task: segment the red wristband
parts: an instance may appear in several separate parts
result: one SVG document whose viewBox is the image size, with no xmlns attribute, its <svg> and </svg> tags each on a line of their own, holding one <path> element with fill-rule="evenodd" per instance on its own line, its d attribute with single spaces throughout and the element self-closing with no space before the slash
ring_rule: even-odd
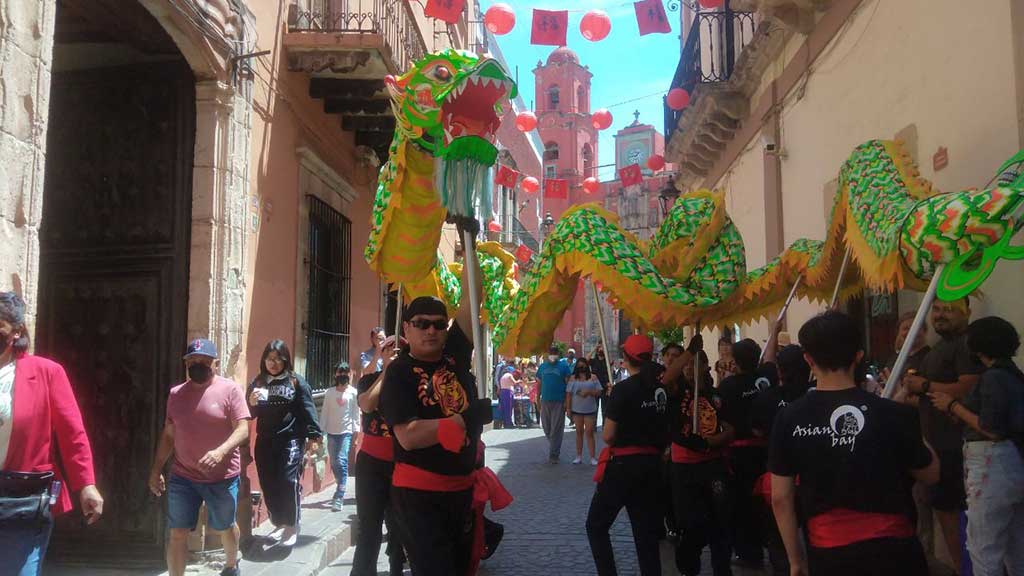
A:
<svg viewBox="0 0 1024 576">
<path fill-rule="evenodd" d="M 459 453 L 465 445 L 466 431 L 450 418 L 439 420 L 437 432 L 437 439 L 439 444 L 446 450 L 453 453 Z"/>
</svg>

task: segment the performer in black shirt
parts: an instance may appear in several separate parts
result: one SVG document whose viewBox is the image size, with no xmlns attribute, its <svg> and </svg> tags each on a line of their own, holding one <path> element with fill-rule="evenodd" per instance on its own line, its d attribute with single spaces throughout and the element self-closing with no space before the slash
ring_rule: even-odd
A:
<svg viewBox="0 0 1024 576">
<path fill-rule="evenodd" d="M 693 429 L 693 380 L 694 352 L 688 351 L 674 358 L 667 368 L 663 379 L 670 397 L 671 468 L 673 504 L 680 531 L 680 539 L 676 549 L 676 565 L 681 574 L 688 576 L 700 574 L 701 552 L 705 546 L 710 546 L 713 574 L 717 576 L 731 576 L 731 541 L 730 526 L 732 505 L 731 480 L 724 450 L 734 437 L 734 426 L 729 423 L 729 408 L 714 385 L 710 371 L 700 370 L 701 384 L 698 395 L 698 429 Z M 701 368 L 709 366 L 706 359 L 702 359 Z M 704 354 L 698 347 L 696 354 Z"/>
<path fill-rule="evenodd" d="M 784 408 L 773 425 L 769 459 L 773 508 L 794 575 L 806 574 L 834 576 L 853 575 L 927 576 L 929 570 L 920 544 L 915 535 L 915 510 L 911 492 L 915 478 L 931 484 L 938 480 L 939 464 L 934 452 L 923 442 L 915 409 L 868 393 L 855 385 L 854 369 L 863 357 L 859 327 L 851 317 L 831 310 L 808 321 L 799 332 L 800 343 L 817 381 L 817 388 Z M 807 559 L 803 557 L 796 511 L 796 494 L 800 494 L 801 516 L 806 519 Z"/>
<path fill-rule="evenodd" d="M 625 507 L 631 521 L 641 576 L 661 575 L 658 536 L 662 517 L 659 499 L 659 462 L 667 441 L 667 392 L 660 382 L 660 367 L 652 362 L 653 342 L 645 336 L 631 335 L 622 346 L 629 377 L 613 387 L 606 406 L 603 439 L 608 446 L 602 452 L 594 479 L 598 483 L 587 516 L 586 529 L 598 576 L 613 576 L 617 574 L 609 531 L 620 510 Z"/>
<path fill-rule="evenodd" d="M 752 567 L 762 566 L 764 557 L 759 518 L 753 494 L 754 485 L 765 470 L 766 439 L 753 434 L 751 428 L 751 406 L 759 391 L 758 366 L 761 350 L 754 340 L 746 339 L 733 344 L 733 359 L 739 372 L 725 379 L 719 386 L 719 392 L 723 400 L 730 408 L 732 421 L 735 427 L 735 437 L 730 445 L 731 461 L 734 475 L 733 544 L 736 554 L 743 563 Z M 761 386 L 766 388 L 767 382 L 761 379 Z"/>
<path fill-rule="evenodd" d="M 388 526 L 387 553 L 389 557 L 390 575 L 395 576 L 402 575 L 405 556 L 390 505 L 390 489 L 394 464 L 392 432 L 379 411 L 380 399 L 384 372 L 398 354 L 394 350 L 394 336 L 384 341 L 381 371 L 364 375 L 358 382 L 358 400 L 362 415 L 361 427 L 363 434 L 356 464 L 356 490 L 358 531 L 355 555 L 351 572 L 353 576 L 375 576 L 377 572 L 377 560 L 382 540 L 382 522 Z"/>
<path fill-rule="evenodd" d="M 482 503 L 473 501 L 474 486 L 480 482 L 485 470 L 477 467 L 482 427 L 491 420 L 490 399 L 477 399 L 476 380 L 470 372 L 472 345 L 462 328 L 476 320 L 467 304 L 460 308 L 459 317 L 449 331 L 446 305 L 436 297 L 421 297 L 413 300 L 405 310 L 403 328 L 410 347 L 392 362 L 385 374 L 381 400 L 381 411 L 395 438 L 391 499 L 397 526 L 415 575 L 461 576 L 475 572 L 474 559 L 479 559 L 483 549 L 483 525 L 473 517 L 482 514 Z M 463 303 L 469 302 L 468 293 L 463 290 Z M 496 509 L 503 507 L 496 502 L 491 505 Z"/>
</svg>

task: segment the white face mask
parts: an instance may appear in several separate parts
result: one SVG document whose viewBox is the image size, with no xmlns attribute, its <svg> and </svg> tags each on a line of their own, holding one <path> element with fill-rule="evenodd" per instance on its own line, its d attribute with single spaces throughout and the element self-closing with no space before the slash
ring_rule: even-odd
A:
<svg viewBox="0 0 1024 576">
<path fill-rule="evenodd" d="M 556 355 L 549 355 L 548 358 L 549 362 L 555 362 L 560 358 Z"/>
</svg>

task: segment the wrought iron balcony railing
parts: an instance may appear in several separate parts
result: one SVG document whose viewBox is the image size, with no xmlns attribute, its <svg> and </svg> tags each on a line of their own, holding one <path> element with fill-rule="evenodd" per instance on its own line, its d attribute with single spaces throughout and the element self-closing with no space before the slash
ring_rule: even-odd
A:
<svg viewBox="0 0 1024 576">
<path fill-rule="evenodd" d="M 744 47 L 753 39 L 756 28 L 755 13 L 727 9 L 720 11 L 697 13 L 689 30 L 670 89 L 682 88 L 692 95 L 698 84 L 718 83 L 728 81 L 732 75 L 737 61 Z M 665 135 L 668 139 L 675 130 L 682 111 L 671 110 L 666 101 L 664 105 L 665 115 Z"/>
<path fill-rule="evenodd" d="M 347 33 L 363 35 L 378 35 L 382 37 L 384 45 L 389 51 L 396 69 L 403 72 L 411 67 L 412 63 L 426 54 L 426 43 L 417 22 L 408 5 L 407 0 L 291 0 L 288 17 L 288 32 L 314 32 Z"/>
</svg>

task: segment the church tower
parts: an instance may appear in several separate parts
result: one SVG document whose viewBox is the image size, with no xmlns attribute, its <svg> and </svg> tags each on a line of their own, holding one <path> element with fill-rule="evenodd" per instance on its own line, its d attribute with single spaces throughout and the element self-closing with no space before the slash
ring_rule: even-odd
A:
<svg viewBox="0 0 1024 576">
<path fill-rule="evenodd" d="M 571 205 L 594 200 L 582 191 L 582 181 L 588 177 L 597 177 L 598 153 L 598 131 L 592 126 L 591 107 L 591 80 L 593 75 L 586 66 L 581 65 L 577 54 L 566 46 L 555 49 L 543 65 L 540 61 L 535 69 L 535 113 L 538 118 L 538 129 L 544 145 L 543 160 L 544 179 L 562 179 L 568 181 L 568 198 L 562 199 L 545 196 L 543 206 L 545 212 L 550 212 L 556 222 Z M 580 353 L 584 351 L 586 319 L 582 284 L 578 289 L 573 306 L 568 310 L 555 333 L 555 337 Z"/>
</svg>

